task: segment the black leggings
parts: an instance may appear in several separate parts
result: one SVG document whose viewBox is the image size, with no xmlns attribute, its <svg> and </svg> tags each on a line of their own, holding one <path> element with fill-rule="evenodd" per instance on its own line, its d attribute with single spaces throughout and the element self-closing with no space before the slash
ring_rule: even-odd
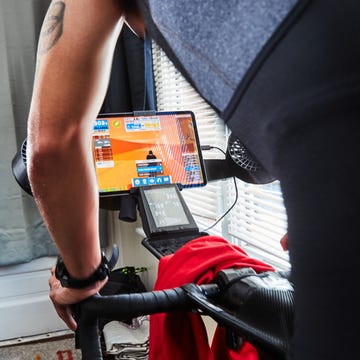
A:
<svg viewBox="0 0 360 360">
<path fill-rule="evenodd" d="M 360 162 L 360 2 L 356 0 L 313 0 L 303 15 L 270 56 L 251 84 L 228 123 L 230 127 L 274 176 L 280 180 L 287 211 L 290 255 L 295 291 L 295 304 L 296 312 L 294 344 L 291 359 L 304 360 L 354 359 L 359 357 L 360 325 L 360 301 L 357 271 L 360 263 L 360 184 L 358 175 Z"/>
<path fill-rule="evenodd" d="M 292 275 L 295 285 L 295 304 L 296 312 L 294 348 L 297 360 L 334 359 L 353 359 L 358 357 L 359 345 L 360 298 L 358 286 L 359 282 L 357 272 L 360 262 L 360 236 L 359 232 L 360 216 L 360 189 L 357 169 L 360 156 L 359 144 L 360 128 L 360 114 L 342 114 L 333 115 L 331 120 L 319 121 L 309 129 L 295 132 L 280 144 L 279 151 L 284 155 L 278 158 L 278 166 L 283 193 L 288 215 L 288 226 L 290 257 L 292 268 Z"/>
</svg>

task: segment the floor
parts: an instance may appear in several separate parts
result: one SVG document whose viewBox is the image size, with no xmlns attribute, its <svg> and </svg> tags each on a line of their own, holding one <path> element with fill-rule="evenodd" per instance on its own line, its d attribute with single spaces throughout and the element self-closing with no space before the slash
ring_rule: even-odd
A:
<svg viewBox="0 0 360 360">
<path fill-rule="evenodd" d="M 23 344 L 21 345 L 14 345 L 0 348 L 0 360 L 81 360 L 81 351 L 75 348 L 75 342 L 73 336 L 65 336 L 67 337 L 56 338 L 49 341 L 41 341 Z"/>
</svg>

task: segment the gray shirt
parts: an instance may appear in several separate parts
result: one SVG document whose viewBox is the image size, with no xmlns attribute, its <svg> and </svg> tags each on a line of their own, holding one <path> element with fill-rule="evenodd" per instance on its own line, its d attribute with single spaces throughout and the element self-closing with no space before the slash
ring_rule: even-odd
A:
<svg viewBox="0 0 360 360">
<path fill-rule="evenodd" d="M 156 0 L 144 0 L 142 4 L 145 20 L 152 31 L 151 35 L 158 41 L 163 48 L 168 48 L 182 68 L 190 81 L 206 100 L 220 112 L 225 110 L 238 86 L 261 51 L 273 34 L 298 1 L 296 0 Z"/>
</svg>

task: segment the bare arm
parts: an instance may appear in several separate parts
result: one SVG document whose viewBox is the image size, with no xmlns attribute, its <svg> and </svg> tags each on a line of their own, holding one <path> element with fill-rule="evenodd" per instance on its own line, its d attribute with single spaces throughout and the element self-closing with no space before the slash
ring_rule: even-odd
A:
<svg viewBox="0 0 360 360">
<path fill-rule="evenodd" d="M 94 170 L 91 154 L 91 131 L 92 121 L 97 115 L 106 92 L 114 48 L 120 31 L 122 14 L 121 1 L 113 0 L 54 0 L 50 6 L 42 28 L 38 50 L 36 77 L 28 123 L 28 173 L 34 197 L 51 235 L 57 246 L 71 275 L 77 278 L 86 278 L 97 268 L 101 260 L 98 232 L 98 195 Z"/>
<path fill-rule="evenodd" d="M 139 13 L 133 0 L 53 0 L 50 6 L 42 27 L 38 49 L 36 74 L 30 111 L 28 121 L 27 158 L 29 179 L 34 197 L 42 216 L 71 276 L 80 279 L 86 278 L 94 272 L 101 262 L 98 221 L 98 192 L 91 150 L 91 136 L 92 122 L 98 114 L 107 89 L 114 50 L 123 22 L 125 12 L 132 27 L 140 34 L 145 33 Z M 76 329 L 76 324 L 72 316 L 71 305 L 98 292 L 107 280 L 99 281 L 84 289 L 75 289 L 63 288 L 55 277 L 53 268 L 49 279 L 50 297 L 58 314 L 72 330 Z"/>
</svg>

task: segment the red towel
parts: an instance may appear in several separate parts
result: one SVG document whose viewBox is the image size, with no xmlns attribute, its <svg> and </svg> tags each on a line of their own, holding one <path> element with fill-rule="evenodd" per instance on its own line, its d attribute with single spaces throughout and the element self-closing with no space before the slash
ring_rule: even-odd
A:
<svg viewBox="0 0 360 360">
<path fill-rule="evenodd" d="M 190 312 L 178 312 L 165 313 L 150 315 L 150 335 L 149 360 L 259 360 L 257 349 L 247 342 L 237 351 L 229 349 L 226 345 L 224 328 L 218 325 L 210 348 L 205 326 L 200 315 Z M 153 290 L 160 290 L 180 286 L 192 282 L 199 284 L 210 283 L 220 270 L 229 268 L 252 267 L 256 272 L 271 271 L 275 270 L 269 265 L 251 258 L 239 247 L 231 244 L 223 238 L 215 236 L 205 236 L 193 240 L 184 246 L 174 254 L 166 256 L 160 259 L 157 279 Z"/>
</svg>

